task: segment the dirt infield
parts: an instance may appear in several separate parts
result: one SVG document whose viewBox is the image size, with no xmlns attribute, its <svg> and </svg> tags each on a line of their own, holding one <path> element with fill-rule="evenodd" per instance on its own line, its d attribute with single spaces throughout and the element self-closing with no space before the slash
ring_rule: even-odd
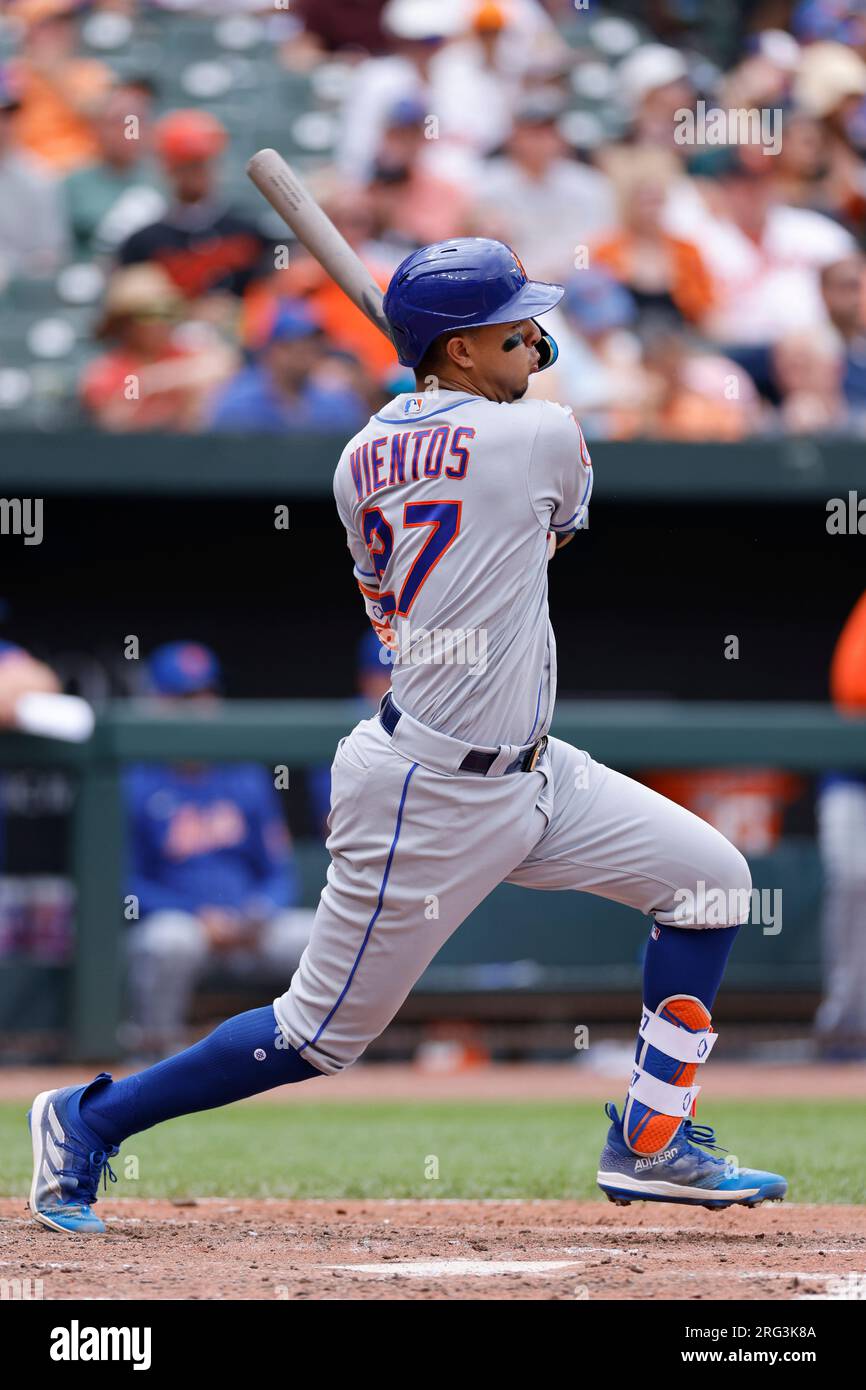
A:
<svg viewBox="0 0 866 1390">
<path fill-rule="evenodd" d="M 604 1202 L 495 1200 L 292 1200 L 204 1199 L 185 1201 L 115 1199 L 99 1203 L 109 1231 L 101 1237 L 66 1237 L 33 1224 L 20 1197 L 0 1200 L 0 1280 L 40 1281 L 44 1299 L 320 1300 L 609 1299 L 755 1300 L 866 1299 L 866 1207 L 780 1204 L 721 1212 L 638 1203 L 621 1209 Z M 486 1067 L 445 1076 L 406 1067 L 369 1065 L 269 1095 L 289 1106 L 323 1101 L 554 1100 L 599 1098 L 611 1093 L 611 1079 L 572 1065 Z M 763 1066 L 717 1064 L 708 1090 L 716 1097 L 861 1099 L 866 1092 L 866 1070 L 861 1066 Z M 39 1089 L 83 1079 L 81 1072 L 0 1071 L 0 1099 L 27 1103 Z"/>
<path fill-rule="evenodd" d="M 343 1300 L 575 1299 L 788 1300 L 866 1298 L 866 1212 L 863 1208 L 769 1205 L 751 1211 L 678 1209 L 662 1205 L 622 1208 L 591 1202 L 244 1201 L 206 1200 L 190 1203 L 115 1201 L 106 1204 L 107 1234 L 96 1237 L 67 1237 L 36 1226 L 24 1215 L 22 1200 L 0 1200 L 0 1280 L 26 1280 L 44 1299 Z"/>
</svg>

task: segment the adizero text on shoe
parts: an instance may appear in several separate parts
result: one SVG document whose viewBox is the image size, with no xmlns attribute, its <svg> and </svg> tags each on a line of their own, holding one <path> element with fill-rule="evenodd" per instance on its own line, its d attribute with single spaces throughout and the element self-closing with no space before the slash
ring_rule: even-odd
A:
<svg viewBox="0 0 866 1390">
<path fill-rule="evenodd" d="M 624 1205 L 636 1200 L 662 1201 L 719 1208 L 734 1205 L 755 1206 L 766 1200 L 781 1200 L 787 1193 L 787 1182 L 783 1177 L 769 1172 L 742 1168 L 729 1156 L 725 1158 L 706 1152 L 706 1147 L 718 1148 L 713 1129 L 686 1120 L 665 1148 L 656 1154 L 644 1156 L 630 1150 L 623 1137 L 622 1123 L 614 1105 L 609 1103 L 605 1110 L 612 1122 L 599 1164 L 598 1185 L 611 1201 Z"/>
</svg>

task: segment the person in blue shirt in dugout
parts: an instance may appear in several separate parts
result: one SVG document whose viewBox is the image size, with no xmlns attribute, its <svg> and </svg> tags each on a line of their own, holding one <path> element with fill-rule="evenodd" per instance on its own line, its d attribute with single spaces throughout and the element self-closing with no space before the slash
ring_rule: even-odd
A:
<svg viewBox="0 0 866 1390">
<path fill-rule="evenodd" d="M 297 908 L 298 884 L 289 835 L 271 774 L 257 763 L 131 764 L 124 774 L 129 856 L 127 892 L 137 915 L 128 932 L 129 1043 L 139 1055 L 162 1056 L 178 1047 L 194 988 L 215 960 L 235 975 L 271 975 L 286 986 L 308 940 L 314 912 Z M 219 697 L 221 674 L 218 659 L 207 647 L 193 642 L 172 642 L 158 648 L 149 659 L 150 687 L 162 706 L 177 702 L 205 713 Z"/>
</svg>

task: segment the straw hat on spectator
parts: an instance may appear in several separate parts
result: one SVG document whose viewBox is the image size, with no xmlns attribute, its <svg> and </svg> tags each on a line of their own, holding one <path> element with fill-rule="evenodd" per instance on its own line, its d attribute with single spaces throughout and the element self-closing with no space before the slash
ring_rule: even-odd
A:
<svg viewBox="0 0 866 1390">
<path fill-rule="evenodd" d="M 102 319 L 95 330 L 97 338 L 111 337 L 122 320 L 145 316 L 174 317 L 180 315 L 183 299 L 174 283 L 165 271 L 158 265 L 146 263 L 119 269 L 111 278 L 106 292 Z"/>
<path fill-rule="evenodd" d="M 809 46 L 804 50 L 800 68 L 794 84 L 794 96 L 797 104 L 810 114 L 820 119 L 830 116 L 845 99 L 866 94 L 866 63 L 854 50 L 840 43 L 820 42 Z"/>
</svg>

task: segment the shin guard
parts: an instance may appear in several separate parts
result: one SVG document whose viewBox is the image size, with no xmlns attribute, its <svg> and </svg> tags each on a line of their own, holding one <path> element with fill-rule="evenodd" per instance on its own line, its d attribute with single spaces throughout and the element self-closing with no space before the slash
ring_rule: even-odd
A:
<svg viewBox="0 0 866 1390">
<path fill-rule="evenodd" d="M 701 1001 L 694 996 L 676 995 L 663 1000 L 656 1011 L 643 1007 L 636 1058 L 625 1102 L 623 1132 L 628 1147 L 635 1153 L 653 1155 L 663 1150 L 672 1140 L 683 1120 L 692 1115 L 700 1086 L 694 1083 L 698 1068 L 710 1055 L 717 1036 L 712 1030 L 710 1013 Z"/>
</svg>

